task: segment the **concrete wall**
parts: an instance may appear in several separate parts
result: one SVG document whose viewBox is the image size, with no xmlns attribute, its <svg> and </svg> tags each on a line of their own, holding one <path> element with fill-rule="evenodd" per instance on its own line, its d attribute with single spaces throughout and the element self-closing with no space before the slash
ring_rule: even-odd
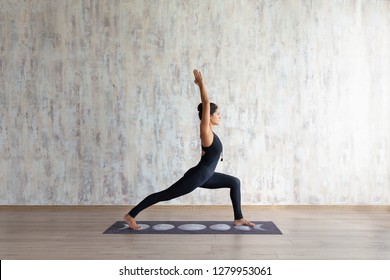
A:
<svg viewBox="0 0 390 280">
<path fill-rule="evenodd" d="M 211 97 L 221 108 L 223 120 L 216 132 L 224 143 L 224 159 L 217 170 L 240 177 L 242 184 L 243 204 L 390 204 L 390 1 L 252 0 L 140 1 L 78 0 L 0 0 L 0 204 L 134 204 L 148 194 L 166 188 L 199 160 L 200 148 L 196 107 L 201 99 L 193 81 L 192 70 L 197 67 L 203 71 Z M 168 203 L 174 204 L 229 204 L 227 190 L 197 190 L 191 194 Z"/>
</svg>

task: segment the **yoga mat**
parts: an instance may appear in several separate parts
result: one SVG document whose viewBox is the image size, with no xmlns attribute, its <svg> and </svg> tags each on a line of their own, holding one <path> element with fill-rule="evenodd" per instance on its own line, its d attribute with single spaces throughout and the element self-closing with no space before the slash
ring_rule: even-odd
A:
<svg viewBox="0 0 390 280">
<path fill-rule="evenodd" d="M 272 221 L 253 221 L 257 225 L 253 227 L 245 226 L 234 226 L 232 222 L 222 221 L 144 221 L 136 222 L 141 226 L 141 230 L 131 230 L 125 221 L 117 221 L 106 230 L 102 234 L 283 234 Z"/>
</svg>

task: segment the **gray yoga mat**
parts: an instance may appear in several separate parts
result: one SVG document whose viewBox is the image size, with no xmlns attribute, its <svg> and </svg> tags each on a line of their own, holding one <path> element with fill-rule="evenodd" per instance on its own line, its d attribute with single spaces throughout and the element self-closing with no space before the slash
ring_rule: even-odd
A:
<svg viewBox="0 0 390 280">
<path fill-rule="evenodd" d="M 102 234 L 278 234 L 282 234 L 278 227 L 271 221 L 253 221 L 257 225 L 253 227 L 245 226 L 234 226 L 232 222 L 222 221 L 147 221 L 136 222 L 141 226 L 141 230 L 131 230 L 124 221 L 117 221 L 106 230 Z"/>
</svg>

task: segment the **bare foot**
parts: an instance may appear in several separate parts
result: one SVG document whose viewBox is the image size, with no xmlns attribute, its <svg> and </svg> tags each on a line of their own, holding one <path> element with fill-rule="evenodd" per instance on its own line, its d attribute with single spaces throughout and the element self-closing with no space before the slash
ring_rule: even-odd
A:
<svg viewBox="0 0 390 280">
<path fill-rule="evenodd" d="M 128 214 L 127 213 L 124 217 L 124 219 L 130 228 L 130 229 L 135 230 L 139 230 L 141 227 L 137 224 L 135 219 Z"/>
<path fill-rule="evenodd" d="M 236 220 L 234 221 L 234 225 L 236 226 L 240 226 L 242 225 L 247 226 L 251 226 L 251 227 L 255 226 L 255 224 L 243 218 L 242 219 Z"/>
</svg>

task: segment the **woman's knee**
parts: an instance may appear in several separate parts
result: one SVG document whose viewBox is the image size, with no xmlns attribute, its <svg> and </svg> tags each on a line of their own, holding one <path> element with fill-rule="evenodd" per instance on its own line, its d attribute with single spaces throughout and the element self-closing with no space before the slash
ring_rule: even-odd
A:
<svg viewBox="0 0 390 280">
<path fill-rule="evenodd" d="M 240 179 L 236 177 L 232 177 L 232 187 L 237 188 L 239 189 L 241 185 L 241 183 Z"/>
</svg>

